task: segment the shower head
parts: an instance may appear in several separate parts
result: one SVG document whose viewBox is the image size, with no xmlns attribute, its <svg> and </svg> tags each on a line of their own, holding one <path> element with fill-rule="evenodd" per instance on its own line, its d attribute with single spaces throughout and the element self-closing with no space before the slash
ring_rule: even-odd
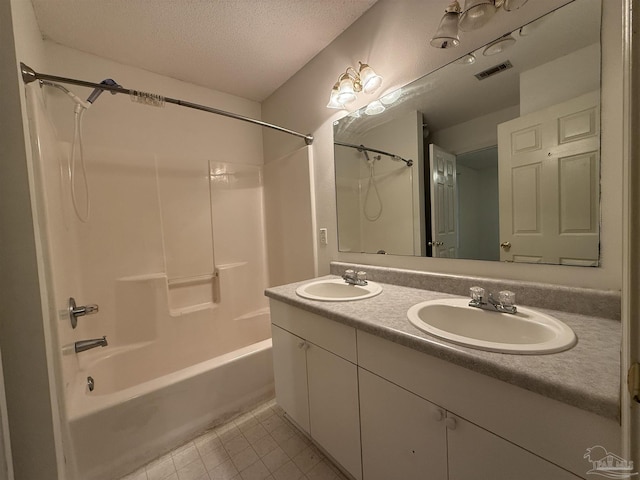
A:
<svg viewBox="0 0 640 480">
<path fill-rule="evenodd" d="M 99 88 L 95 88 L 86 100 L 92 105 L 98 97 L 105 91 Z M 114 87 L 123 88 L 118 84 L 114 80 L 109 78 L 104 80 L 99 84 L 106 85 Z M 114 95 L 117 93 L 111 90 L 111 94 Z"/>
</svg>

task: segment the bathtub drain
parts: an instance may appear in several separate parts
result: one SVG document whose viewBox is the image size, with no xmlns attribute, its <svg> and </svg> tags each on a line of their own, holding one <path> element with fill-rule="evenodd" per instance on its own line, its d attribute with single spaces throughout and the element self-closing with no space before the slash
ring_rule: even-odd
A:
<svg viewBox="0 0 640 480">
<path fill-rule="evenodd" d="M 93 378 L 90 376 L 88 376 L 87 379 L 87 383 L 89 391 L 91 392 L 93 391 L 95 387 L 95 383 Z"/>
</svg>

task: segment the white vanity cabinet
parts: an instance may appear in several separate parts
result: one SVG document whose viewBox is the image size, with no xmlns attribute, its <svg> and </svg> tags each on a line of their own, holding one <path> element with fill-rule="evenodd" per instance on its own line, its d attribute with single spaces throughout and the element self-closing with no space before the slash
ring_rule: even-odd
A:
<svg viewBox="0 0 640 480">
<path fill-rule="evenodd" d="M 448 412 L 447 417 L 448 424 L 447 441 L 449 473 L 448 480 L 475 480 L 481 478 L 485 478 L 493 480 L 539 480 L 543 479 L 558 480 L 581 480 L 577 476 L 529 452 L 474 424 Z"/>
<path fill-rule="evenodd" d="M 356 363 L 356 334 L 355 329 L 271 299 L 271 310 L 275 383 L 277 402 L 297 425 L 304 430 L 330 455 L 357 480 L 362 480 L 358 391 L 358 375 Z"/>
<path fill-rule="evenodd" d="M 609 451 L 620 451 L 620 427 L 616 422 L 467 369 L 358 330 L 358 362 L 362 379 L 367 374 L 377 376 L 377 384 L 388 382 L 386 389 L 395 388 L 397 396 L 415 396 L 412 402 L 430 407 L 436 405 L 447 410 L 445 419 L 447 476 L 423 475 L 405 478 L 464 480 L 490 479 L 495 480 L 539 480 L 543 479 L 564 480 L 584 478 L 592 465 L 584 459 L 585 449 L 597 445 L 609 445 Z M 367 459 L 377 456 L 376 462 L 395 461 L 394 455 L 381 450 L 367 451 L 368 439 L 363 435 L 364 480 L 369 480 Z M 379 410 L 375 416 L 362 417 L 362 432 L 375 428 L 367 423 L 385 415 L 396 415 L 395 410 L 407 408 L 406 404 L 388 402 L 385 410 Z M 397 427 L 397 431 L 413 431 L 420 415 L 412 419 L 411 414 L 407 412 L 405 427 Z M 429 424 L 429 431 L 439 428 Z"/>
<path fill-rule="evenodd" d="M 357 480 L 482 480 L 576 480 L 586 477 L 591 464 L 583 458 L 587 448 L 602 444 L 610 451 L 620 451 L 620 425 L 614 421 L 362 331 L 271 299 L 271 315 L 273 326 L 273 350 L 277 400 L 289 416 Z"/>
<path fill-rule="evenodd" d="M 386 480 L 399 477 L 405 480 L 472 480 L 482 479 L 501 480 L 539 480 L 543 479 L 564 480 L 580 480 L 576 476 L 525 450 L 368 371 L 360 369 L 361 422 L 363 473 L 364 480 Z"/>
<path fill-rule="evenodd" d="M 306 352 L 306 342 L 302 339 L 279 327 L 272 325 L 273 361 L 275 374 L 275 386 L 278 404 L 286 411 L 289 416 L 300 428 L 309 434 L 309 409 Z"/>
<path fill-rule="evenodd" d="M 363 476 L 364 480 L 386 480 L 393 479 L 412 480 L 416 479 L 447 480 L 446 415 L 445 410 L 392 383 L 365 370 L 359 368 L 360 405 Z"/>
</svg>

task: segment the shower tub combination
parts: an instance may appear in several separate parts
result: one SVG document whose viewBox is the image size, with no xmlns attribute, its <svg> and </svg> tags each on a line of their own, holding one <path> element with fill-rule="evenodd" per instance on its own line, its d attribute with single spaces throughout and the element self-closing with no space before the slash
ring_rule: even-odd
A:
<svg viewBox="0 0 640 480">
<path fill-rule="evenodd" d="M 227 312 L 218 305 L 208 306 L 177 315 L 167 310 L 157 318 L 144 320 L 157 323 L 157 340 L 91 350 L 78 356 L 80 367 L 75 380 L 68 390 L 67 411 L 76 478 L 84 480 L 111 480 L 125 475 L 209 428 L 273 395 L 273 379 L 269 314 L 268 309 L 262 309 L 229 321 Z M 151 285 L 151 291 L 167 292 L 166 279 L 162 274 L 135 278 L 134 283 Z M 89 388 L 88 376 L 93 380 L 93 390 Z"/>
<path fill-rule="evenodd" d="M 246 261 L 216 265 L 214 273 L 200 277 L 170 278 L 166 272 L 125 277 L 113 273 L 118 269 L 144 271 L 131 263 L 148 257 L 159 240 L 139 241 L 147 251 L 130 253 L 126 258 L 100 250 L 106 230 L 114 242 L 160 231 L 160 227 L 130 231 L 137 223 L 132 200 L 127 209 L 112 216 L 119 224 L 108 224 L 99 212 L 100 204 L 109 203 L 114 192 L 103 185 L 112 177 L 94 177 L 92 196 L 99 208 L 89 227 L 71 222 L 68 204 L 69 180 L 65 176 L 69 145 L 58 140 L 40 89 L 35 86 L 27 90 L 38 210 L 45 233 L 44 244 L 51 300 L 51 327 L 61 349 L 59 394 L 63 420 L 63 441 L 68 474 L 75 480 L 113 480 L 129 473 L 211 427 L 273 395 L 274 390 L 269 312 L 263 292 L 260 248 L 235 248 Z M 216 208 L 227 209 L 231 202 L 238 211 L 260 212 L 262 196 L 260 182 L 243 180 L 238 190 L 218 188 L 215 192 Z M 96 319 L 82 319 L 73 331 L 66 316 L 62 315 L 72 291 L 78 299 L 88 298 L 101 306 Z M 107 334 L 109 345 L 77 354 L 72 350 L 75 341 Z M 130 182 L 131 188 L 118 190 L 121 197 L 134 188 L 157 192 L 157 185 L 121 176 L 117 182 Z M 246 169 L 247 175 L 257 179 L 260 172 Z M 246 236 L 259 243 L 262 233 Z M 93 160 L 94 172 L 102 166 Z M 149 178 L 158 180 L 153 169 Z M 99 271 L 102 277 L 90 276 Z M 150 193 L 145 198 L 158 198 Z"/>
</svg>

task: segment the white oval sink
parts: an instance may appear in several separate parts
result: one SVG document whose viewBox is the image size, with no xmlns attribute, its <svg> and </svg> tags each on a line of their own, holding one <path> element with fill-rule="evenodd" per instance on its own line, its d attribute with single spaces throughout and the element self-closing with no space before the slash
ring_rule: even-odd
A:
<svg viewBox="0 0 640 480">
<path fill-rule="evenodd" d="M 379 284 L 369 281 L 367 285 L 361 286 L 348 284 L 342 279 L 326 279 L 311 282 L 303 285 L 296 289 L 296 294 L 304 298 L 323 301 L 344 301 L 359 300 L 375 296 L 382 292 L 382 288 Z"/>
<path fill-rule="evenodd" d="M 569 349 L 578 341 L 572 329 L 556 318 L 527 308 L 519 307 L 517 314 L 511 314 L 488 311 L 468 305 L 469 299 L 443 299 L 423 302 L 411 307 L 406 314 L 412 324 L 421 330 L 455 343 L 478 349 L 503 353 L 532 354 L 553 353 Z"/>
</svg>

